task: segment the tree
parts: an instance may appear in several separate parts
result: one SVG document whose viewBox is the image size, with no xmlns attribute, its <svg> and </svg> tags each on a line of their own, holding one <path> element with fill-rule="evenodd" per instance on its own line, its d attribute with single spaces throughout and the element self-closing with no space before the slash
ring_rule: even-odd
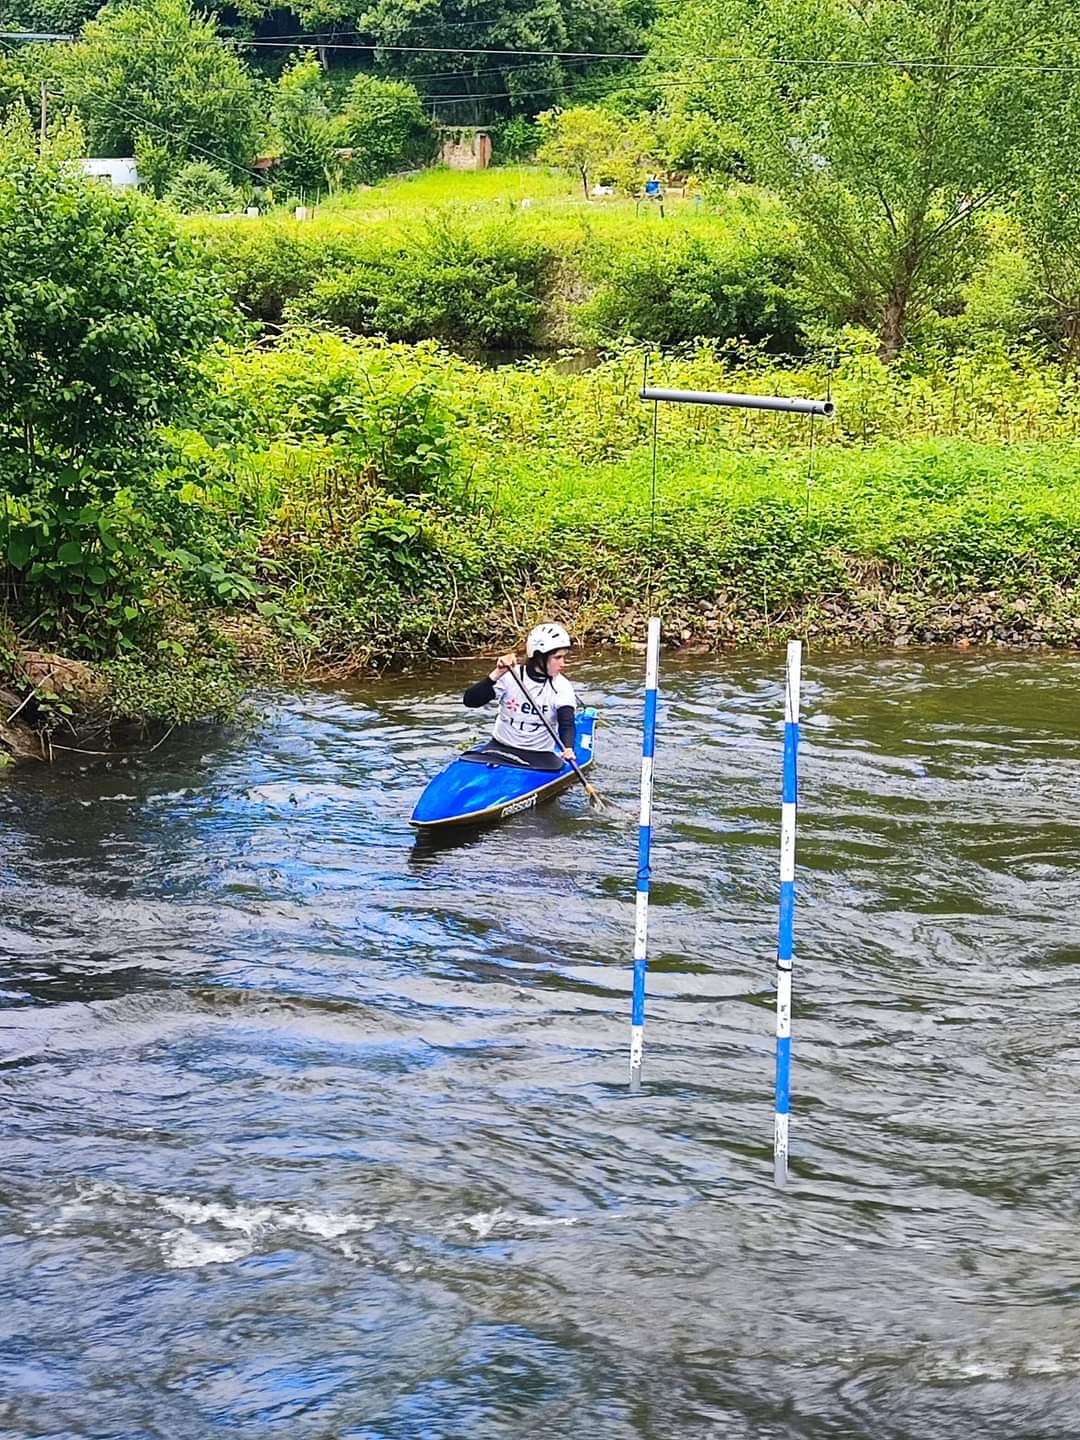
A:
<svg viewBox="0 0 1080 1440">
<path fill-rule="evenodd" d="M 1033 132 L 1029 164 L 1017 189 L 1014 205 L 1035 294 L 1043 316 L 1048 316 L 1063 358 L 1073 368 L 1080 363 L 1080 176 L 1077 171 L 1077 147 L 1080 142 L 1080 91 L 1074 89 L 1058 112 L 1052 116 L 1052 133 Z"/>
<path fill-rule="evenodd" d="M 327 26 L 358 27 L 374 43 L 380 66 L 418 82 L 436 106 L 437 119 L 452 125 L 482 124 L 509 112 L 530 114 L 559 102 L 575 79 L 597 71 L 596 59 L 577 62 L 541 52 L 628 52 L 640 50 L 644 26 L 651 18 L 652 0 L 489 0 L 480 8 L 471 0 L 372 0 L 360 10 L 353 0 L 296 0 L 306 27 L 326 30 Z M 408 53 L 391 47 L 433 47 L 445 53 Z M 535 52 L 528 56 L 502 52 Z"/>
<path fill-rule="evenodd" d="M 237 212 L 242 203 L 242 196 L 224 173 L 205 161 L 191 161 L 174 176 L 164 196 L 165 202 L 181 214 Z"/>
<path fill-rule="evenodd" d="M 342 125 L 333 115 L 330 93 L 323 70 L 314 54 L 309 51 L 291 58 L 275 86 L 271 109 L 271 119 L 280 153 L 275 187 L 287 195 L 317 196 L 329 188 L 341 167 L 337 155 Z"/>
<path fill-rule="evenodd" d="M 18 106 L 30 113 L 39 105 L 40 88 L 21 62 L 23 56 L 0 53 L 0 113 L 5 113 Z"/>
<path fill-rule="evenodd" d="M 744 178 L 744 164 L 741 153 L 741 137 L 735 127 L 718 120 L 706 112 L 679 105 L 669 111 L 653 114 L 649 119 L 656 136 L 656 144 L 665 169 L 671 173 L 699 177 L 717 176 Z"/>
<path fill-rule="evenodd" d="M 547 111 L 537 118 L 543 138 L 537 157 L 542 163 L 576 172 L 581 179 L 585 199 L 589 198 L 590 175 L 609 178 L 626 189 L 636 189 L 651 141 L 641 125 L 615 113 L 596 107 L 577 106 L 562 110 Z"/>
<path fill-rule="evenodd" d="M 32 31 L 69 34 L 78 31 L 86 21 L 94 16 L 100 7 L 98 0 L 0 0 L 0 29 L 12 31 Z"/>
<path fill-rule="evenodd" d="M 153 177 L 157 190 L 188 160 L 207 160 L 230 173 L 231 180 L 249 180 L 259 127 L 254 78 L 235 52 L 220 41 L 214 20 L 193 16 L 188 0 L 117 0 L 84 27 L 82 39 L 59 54 L 57 62 L 66 95 L 83 121 L 92 153 L 110 156 L 135 154 L 137 146 L 152 146 L 168 162 Z"/>
<path fill-rule="evenodd" d="M 145 539 L 139 540 L 139 490 L 153 463 L 155 429 L 179 413 L 197 385 L 200 359 L 214 339 L 234 332 L 235 316 L 205 260 L 177 231 L 165 211 L 147 197 L 113 190 L 84 176 L 76 158 L 82 151 L 82 135 L 63 132 L 39 150 L 29 120 L 17 114 L 0 131 L 0 393 L 0 553 L 24 596 L 30 595 L 40 633 L 48 628 L 48 616 L 72 610 L 83 616 L 84 634 L 121 634 L 133 594 L 149 563 Z"/>
<path fill-rule="evenodd" d="M 688 104 L 696 98 L 715 116 L 737 123 L 757 178 L 781 191 L 802 227 L 807 275 L 821 300 L 841 316 L 876 326 L 883 359 L 899 355 L 914 319 L 968 265 L 978 213 L 1009 194 L 1026 164 L 1033 129 L 1062 105 L 1061 82 L 1034 68 L 1076 56 L 1077 17 L 1041 0 L 816 0 L 691 0 L 670 13 L 658 32 L 654 62 L 665 77 L 684 76 Z"/>
<path fill-rule="evenodd" d="M 381 80 L 361 73 L 352 81 L 342 117 L 342 142 L 353 149 L 351 173 L 363 183 L 371 184 L 391 173 L 429 162 L 434 152 L 435 138 L 433 126 L 425 114 L 417 90 L 407 82 Z"/>
</svg>

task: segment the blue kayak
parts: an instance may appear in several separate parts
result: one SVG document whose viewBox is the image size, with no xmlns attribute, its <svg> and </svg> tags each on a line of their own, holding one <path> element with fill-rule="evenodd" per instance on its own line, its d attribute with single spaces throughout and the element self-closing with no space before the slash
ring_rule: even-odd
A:
<svg viewBox="0 0 1080 1440">
<path fill-rule="evenodd" d="M 558 770 L 527 769 L 485 758 L 484 751 L 472 751 L 454 761 L 430 781 L 417 802 L 409 823 L 422 830 L 492 822 L 534 807 L 580 783 L 568 762 Z M 576 717 L 575 755 L 579 770 L 586 771 L 592 764 L 596 711 L 588 707 Z"/>
</svg>

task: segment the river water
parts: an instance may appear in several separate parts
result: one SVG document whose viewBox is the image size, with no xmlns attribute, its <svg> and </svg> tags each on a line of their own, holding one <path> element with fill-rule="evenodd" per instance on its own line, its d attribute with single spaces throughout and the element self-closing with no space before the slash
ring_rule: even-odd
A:
<svg viewBox="0 0 1080 1440">
<path fill-rule="evenodd" d="M 406 819 L 423 783 L 478 724 L 457 698 L 474 666 L 289 697 L 257 734 L 192 733 L 125 763 L 85 757 L 3 778 L 0 905 L 0 1437 L 467 1437 L 964 1440 L 1080 1434 L 1080 823 L 1080 658 L 901 652 L 806 659 L 796 926 L 791 1184 L 772 1185 L 771 1110 L 783 657 L 663 659 L 644 1091 L 626 1089 L 635 826 L 575 794 L 446 848 L 417 848 Z M 642 659 L 582 657 L 573 675 L 602 713 L 595 783 L 632 810 L 637 783 Z"/>
</svg>

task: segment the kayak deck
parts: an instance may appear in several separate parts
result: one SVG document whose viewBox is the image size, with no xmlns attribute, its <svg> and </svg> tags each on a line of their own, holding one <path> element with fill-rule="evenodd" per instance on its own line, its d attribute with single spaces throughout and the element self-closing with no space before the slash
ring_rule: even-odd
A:
<svg viewBox="0 0 1080 1440">
<path fill-rule="evenodd" d="M 519 769 L 494 760 L 487 762 L 478 758 L 479 752 L 470 752 L 470 759 L 458 758 L 431 780 L 420 797 L 410 819 L 411 826 L 423 830 L 490 823 L 531 808 L 562 793 L 579 782 L 572 767 L 567 763 L 558 771 Z M 576 716 L 575 756 L 579 770 L 586 770 L 593 764 L 596 711 L 590 708 Z"/>
</svg>

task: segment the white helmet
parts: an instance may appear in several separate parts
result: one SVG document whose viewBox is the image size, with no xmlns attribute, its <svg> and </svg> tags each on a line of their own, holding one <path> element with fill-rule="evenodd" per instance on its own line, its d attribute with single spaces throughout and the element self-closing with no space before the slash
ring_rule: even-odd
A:
<svg viewBox="0 0 1080 1440">
<path fill-rule="evenodd" d="M 550 623 L 541 623 L 529 632 L 526 642 L 526 658 L 531 659 L 536 655 L 545 656 L 552 652 L 571 648 L 573 642 L 567 631 L 561 625 Z"/>
</svg>

